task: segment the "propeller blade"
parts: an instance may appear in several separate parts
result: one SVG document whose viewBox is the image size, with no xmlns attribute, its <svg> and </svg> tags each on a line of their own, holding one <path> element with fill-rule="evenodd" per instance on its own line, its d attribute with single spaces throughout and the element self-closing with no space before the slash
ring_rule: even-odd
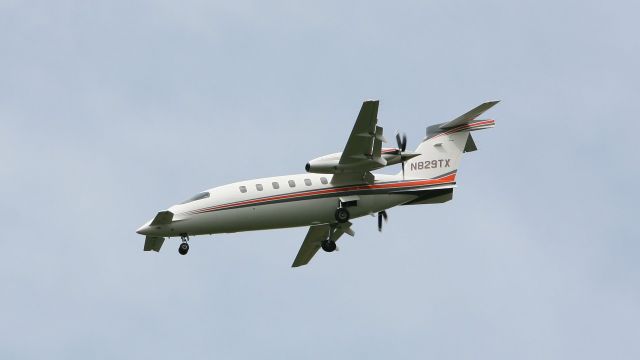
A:
<svg viewBox="0 0 640 360">
<path fill-rule="evenodd" d="M 385 210 L 378 212 L 378 229 L 381 233 L 382 229 L 382 226 L 383 218 L 385 223 L 388 221 L 388 216 Z"/>
<path fill-rule="evenodd" d="M 402 152 L 404 152 L 405 152 L 407 145 L 407 138 L 406 133 L 403 133 L 402 140 Z M 401 162 L 403 177 L 403 181 L 404 179 L 404 165 L 405 161 L 404 158 L 402 158 Z M 401 157 L 402 155 L 402 153 L 401 152 Z"/>
<path fill-rule="evenodd" d="M 402 152 L 404 152 L 406 150 L 407 140 L 406 133 L 403 133 L 402 135 L 398 132 L 396 132 L 396 140 L 398 147 L 398 149 Z"/>
<path fill-rule="evenodd" d="M 403 181 L 405 177 L 404 164 L 405 160 L 402 153 L 405 152 L 407 144 L 407 138 L 406 133 L 403 133 L 402 135 L 398 132 L 396 132 L 396 139 L 399 151 L 399 155 L 401 156 L 402 176 L 403 176 Z"/>
</svg>

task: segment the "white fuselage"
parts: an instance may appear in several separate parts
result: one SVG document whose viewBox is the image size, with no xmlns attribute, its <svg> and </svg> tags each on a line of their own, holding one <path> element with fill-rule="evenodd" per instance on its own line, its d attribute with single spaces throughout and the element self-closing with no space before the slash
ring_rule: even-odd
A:
<svg viewBox="0 0 640 360">
<path fill-rule="evenodd" d="M 197 194 L 188 200 L 157 213 L 155 217 L 138 229 L 137 233 L 146 235 L 143 250 L 159 252 L 167 237 L 180 237 L 179 254 L 186 255 L 189 250 L 189 237 L 195 235 L 225 233 L 295 227 L 308 227 L 308 231 L 292 264 L 293 268 L 306 265 L 321 247 L 326 253 L 336 250 L 336 242 L 344 233 L 354 237 L 351 220 L 365 215 L 378 213 L 378 230 L 382 229 L 383 221 L 387 219 L 387 209 L 400 205 L 437 204 L 451 201 L 455 187 L 457 170 L 463 153 L 478 150 L 469 132 L 494 127 L 495 120 L 475 120 L 479 116 L 498 102 L 486 102 L 449 122 L 431 125 L 426 130 L 426 136 L 413 152 L 406 150 L 406 135 L 396 134 L 397 148 L 382 148 L 385 139 L 377 118 L 379 100 L 366 100 L 363 104 L 342 152 L 321 156 L 310 161 L 304 166 L 307 173 L 243 181 L 210 189 Z M 398 175 L 372 174 L 377 170 L 399 163 L 401 171 Z"/>
<path fill-rule="evenodd" d="M 168 210 L 174 214 L 173 220 L 170 224 L 153 226 L 148 221 L 138 232 L 147 235 L 169 237 L 183 234 L 196 235 L 222 233 L 316 225 L 320 224 L 335 223 L 334 214 L 341 201 L 357 199 L 357 205 L 348 208 L 351 219 L 374 213 L 414 200 L 419 195 L 392 193 L 399 189 L 410 188 L 443 182 L 438 180 L 402 180 L 402 176 L 376 174 L 374 184 L 340 185 L 331 185 L 331 175 L 307 173 L 294 175 L 248 180 L 218 187 L 208 190 L 209 197 L 172 206 Z M 295 186 L 289 185 L 292 180 Z"/>
</svg>

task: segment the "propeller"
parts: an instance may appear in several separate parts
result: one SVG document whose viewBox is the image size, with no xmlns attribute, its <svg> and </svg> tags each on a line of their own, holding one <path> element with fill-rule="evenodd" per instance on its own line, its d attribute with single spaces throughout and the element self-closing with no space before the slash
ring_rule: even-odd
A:
<svg viewBox="0 0 640 360">
<path fill-rule="evenodd" d="M 404 173 L 405 173 L 404 169 L 404 165 L 405 159 L 402 155 L 403 152 L 405 152 L 407 144 L 407 140 L 406 133 L 403 133 L 402 135 L 398 132 L 396 132 L 396 139 L 399 150 L 399 151 L 401 158 L 401 163 L 403 179 L 404 181 Z M 386 213 L 385 215 L 385 220 L 386 218 Z"/>
<path fill-rule="evenodd" d="M 398 132 L 396 132 L 396 139 L 398 146 L 402 153 L 403 152 L 406 150 L 407 140 L 406 134 L 404 132 L 402 135 Z"/>
<path fill-rule="evenodd" d="M 383 218 L 385 223 L 388 221 L 388 216 L 385 210 L 378 212 L 378 229 L 381 233 L 382 229 Z"/>
</svg>

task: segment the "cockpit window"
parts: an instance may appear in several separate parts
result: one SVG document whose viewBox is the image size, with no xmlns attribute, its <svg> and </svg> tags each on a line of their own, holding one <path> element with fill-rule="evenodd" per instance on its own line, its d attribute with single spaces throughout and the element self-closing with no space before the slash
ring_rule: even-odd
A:
<svg viewBox="0 0 640 360">
<path fill-rule="evenodd" d="M 211 197 L 209 192 L 203 192 L 197 194 L 185 201 L 180 204 L 183 204 Z"/>
</svg>

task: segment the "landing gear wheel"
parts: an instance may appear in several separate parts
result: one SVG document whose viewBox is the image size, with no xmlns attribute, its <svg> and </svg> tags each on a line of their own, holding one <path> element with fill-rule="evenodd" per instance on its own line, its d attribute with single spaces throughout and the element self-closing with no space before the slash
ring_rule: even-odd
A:
<svg viewBox="0 0 640 360">
<path fill-rule="evenodd" d="M 349 220 L 350 216 L 350 215 L 347 209 L 345 208 L 338 208 L 335 212 L 335 219 L 336 219 L 338 223 L 345 223 Z"/>
<path fill-rule="evenodd" d="M 189 238 L 188 234 L 184 233 L 180 235 L 181 237 L 182 242 L 179 246 L 179 248 L 178 250 L 181 255 L 185 255 L 188 253 L 189 247 L 188 243 L 189 239 Z"/>
<path fill-rule="evenodd" d="M 325 240 L 321 242 L 321 246 L 324 251 L 327 252 L 331 252 L 335 251 L 337 247 L 335 242 L 333 241 Z"/>
<path fill-rule="evenodd" d="M 179 245 L 179 249 L 178 250 L 181 255 L 186 255 L 188 253 L 189 247 L 188 243 L 184 242 Z"/>
</svg>

